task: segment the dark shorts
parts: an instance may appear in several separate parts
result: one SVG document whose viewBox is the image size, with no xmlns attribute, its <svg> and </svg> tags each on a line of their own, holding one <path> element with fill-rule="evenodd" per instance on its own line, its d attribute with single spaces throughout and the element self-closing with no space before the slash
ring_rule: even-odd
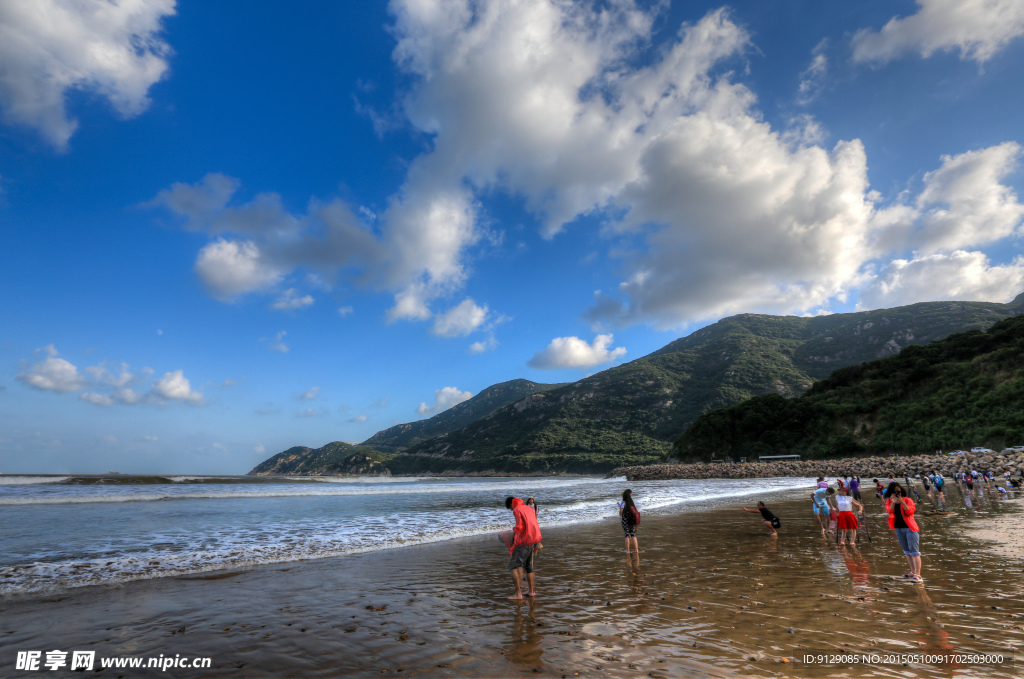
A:
<svg viewBox="0 0 1024 679">
<path fill-rule="evenodd" d="M 630 538 L 636 538 L 636 525 L 629 521 L 627 513 L 624 511 L 621 517 L 621 525 L 623 529 L 625 537 Z"/>
<path fill-rule="evenodd" d="M 513 570 L 517 568 L 524 568 L 526 573 L 534 573 L 533 561 L 534 544 L 528 545 L 521 545 L 515 549 L 511 555 L 509 563 L 509 570 Z"/>
<path fill-rule="evenodd" d="M 861 496 L 861 492 L 858 490 L 852 494 L 853 499 L 859 502 L 860 502 L 862 498 Z"/>
</svg>

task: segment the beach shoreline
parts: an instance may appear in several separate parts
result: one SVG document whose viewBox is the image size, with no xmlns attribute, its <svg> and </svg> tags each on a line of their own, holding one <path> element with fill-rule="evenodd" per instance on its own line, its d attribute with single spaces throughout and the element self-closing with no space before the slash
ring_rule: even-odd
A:
<svg viewBox="0 0 1024 679">
<path fill-rule="evenodd" d="M 738 510 L 758 497 L 739 497 L 734 505 L 669 516 L 646 516 L 640 528 L 641 565 L 627 563 L 618 520 L 544 529 L 544 548 L 537 557 L 537 599 L 508 602 L 507 555 L 492 534 L 363 554 L 78 589 L 50 595 L 0 600 L 0 676 L 30 676 L 12 671 L 14 650 L 94 650 L 103 657 L 210 656 L 211 668 L 177 673 L 189 677 L 457 676 L 461 677 L 568 676 L 726 677 L 731 676 L 830 676 L 836 669 L 801 662 L 804 652 L 841 649 L 950 649 L 992 652 L 1024 647 L 1024 632 L 1014 626 L 1024 614 L 1024 578 L 1009 560 L 972 536 L 1017 515 L 1019 505 L 994 499 L 985 503 L 982 516 L 960 507 L 952 518 L 921 516 L 925 587 L 902 582 L 903 559 L 874 497 L 867 500 L 872 542 L 846 549 L 820 537 L 802 491 L 780 491 L 763 497 L 782 520 L 781 537 L 771 539 L 757 520 Z M 946 668 L 924 665 L 910 669 L 911 676 L 950 676 Z M 168 676 L 158 671 L 142 669 L 125 676 Z M 1013 676 L 997 668 L 986 676 Z"/>
</svg>

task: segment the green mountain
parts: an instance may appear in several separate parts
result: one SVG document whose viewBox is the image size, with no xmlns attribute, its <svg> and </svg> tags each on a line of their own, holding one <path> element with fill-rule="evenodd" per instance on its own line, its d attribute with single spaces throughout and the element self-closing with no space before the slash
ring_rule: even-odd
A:
<svg viewBox="0 0 1024 679">
<path fill-rule="evenodd" d="M 523 379 L 515 379 L 488 387 L 469 399 L 427 419 L 409 423 L 400 424 L 376 433 L 361 444 L 385 452 L 396 452 L 420 442 L 465 426 L 501 407 L 538 392 L 546 391 L 562 385 L 558 384 L 542 384 Z"/>
<path fill-rule="evenodd" d="M 523 398 L 463 427 L 411 446 L 388 465 L 394 473 L 438 472 L 443 470 L 517 472 L 603 472 L 618 466 L 652 463 L 666 457 L 675 441 L 699 416 L 768 393 L 794 397 L 838 368 L 895 355 L 907 346 L 924 344 L 967 329 L 986 329 L 1001 318 L 1024 311 L 1024 294 L 1009 304 L 974 302 L 923 303 L 890 309 L 814 317 L 777 316 L 744 314 L 723 319 L 642 358 L 573 383 Z"/>
<path fill-rule="evenodd" d="M 924 346 L 909 346 L 896 356 L 836 370 L 826 379 L 815 383 L 802 397 L 787 399 L 774 393 L 701 416 L 675 443 L 674 456 L 689 460 L 719 456 L 732 457 L 795 453 L 810 458 L 866 453 L 918 453 L 986 445 L 997 450 L 1007 445 L 1024 445 L 1024 315 L 997 322 L 985 332 L 974 330 L 956 334 Z"/>
<path fill-rule="evenodd" d="M 347 443 L 336 441 L 317 449 L 299 446 L 291 448 L 268 459 L 251 470 L 248 475 L 260 476 L 271 475 L 293 475 L 308 476 L 350 474 L 374 474 L 389 473 L 384 463 L 391 459 L 391 455 L 374 450 L 355 446 Z"/>
</svg>

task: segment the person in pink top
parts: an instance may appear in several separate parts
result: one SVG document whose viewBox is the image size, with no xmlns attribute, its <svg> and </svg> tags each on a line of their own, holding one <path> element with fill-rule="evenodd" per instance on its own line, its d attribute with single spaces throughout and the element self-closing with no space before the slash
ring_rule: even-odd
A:
<svg viewBox="0 0 1024 679">
<path fill-rule="evenodd" d="M 505 506 L 512 511 L 516 522 L 513 531 L 513 539 L 509 547 L 510 557 L 509 568 L 515 587 L 515 594 L 507 598 L 520 601 L 523 597 L 521 582 L 525 571 L 529 589 L 526 596 L 536 596 L 535 587 L 533 561 L 533 554 L 537 544 L 541 543 L 542 537 L 534 510 L 518 498 L 508 497 L 505 502 Z"/>
<path fill-rule="evenodd" d="M 923 582 L 921 575 L 921 555 L 919 547 L 919 527 L 914 518 L 915 504 L 913 500 L 906 496 L 904 489 L 899 483 L 893 481 L 889 485 L 884 495 L 889 525 L 894 531 L 908 561 L 910 572 L 904 576 L 914 582 Z"/>
</svg>

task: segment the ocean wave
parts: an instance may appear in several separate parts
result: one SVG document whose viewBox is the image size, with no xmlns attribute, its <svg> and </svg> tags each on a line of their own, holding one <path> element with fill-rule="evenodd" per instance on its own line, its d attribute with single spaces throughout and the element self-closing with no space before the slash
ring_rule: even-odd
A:
<svg viewBox="0 0 1024 679">
<path fill-rule="evenodd" d="M 29 476 L 0 475 L 0 486 L 42 485 L 47 484 L 60 484 L 68 480 L 71 476 Z"/>
</svg>

